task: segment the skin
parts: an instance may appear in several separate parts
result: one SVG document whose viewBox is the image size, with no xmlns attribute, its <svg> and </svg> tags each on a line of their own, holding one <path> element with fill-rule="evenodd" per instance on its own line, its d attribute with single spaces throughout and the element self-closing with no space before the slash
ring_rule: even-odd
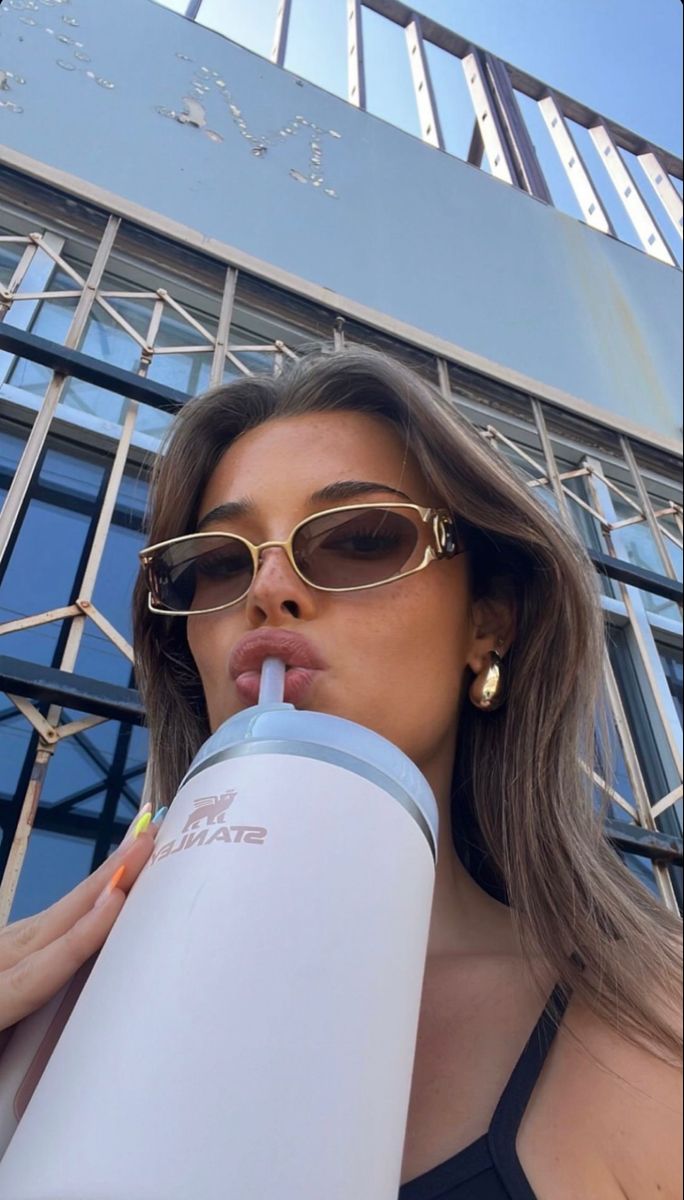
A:
<svg viewBox="0 0 684 1200">
<path fill-rule="evenodd" d="M 122 908 L 127 894 L 146 863 L 154 846 L 157 829 L 150 827 L 133 840 L 131 830 L 123 843 L 96 871 L 49 908 L 33 916 L 14 922 L 0 932 L 0 1031 L 6 1029 L 47 1002 L 104 943 Z M 111 892 L 107 892 L 109 880 L 122 865 L 125 869 L 118 885 Z M 93 907 L 104 892 L 107 897 L 101 906 Z"/>
<path fill-rule="evenodd" d="M 267 627 L 299 632 L 311 640 L 331 666 L 318 676 L 306 701 L 307 708 L 344 717 L 373 729 L 399 746 L 421 769 L 435 793 L 440 815 L 440 841 L 428 955 L 512 950 L 514 939 L 509 912 L 474 883 L 452 850 L 449 794 L 456 734 L 466 666 L 477 674 L 488 666 L 487 654 L 500 642 L 506 650 L 512 638 L 513 616 L 503 603 L 471 603 L 466 555 L 436 562 L 422 571 L 377 588 L 333 595 L 311 588 L 294 572 L 283 549 L 272 547 L 263 552 L 261 564 L 245 600 L 228 609 L 188 618 L 187 640 L 202 681 L 212 729 L 245 706 L 228 672 L 229 653 L 240 636 Z M 198 522 L 221 504 L 248 496 L 256 503 L 255 515 L 230 522 L 230 529 L 256 542 L 286 538 L 297 521 L 330 505 L 308 503 L 308 496 L 328 483 L 350 479 L 376 482 L 404 491 L 415 504 L 441 506 L 443 501 L 428 489 L 413 455 L 405 456 L 401 435 L 388 423 L 369 414 L 325 412 L 275 420 L 243 434 L 224 454 L 207 484 L 199 509 Z M 372 502 L 399 500 L 389 490 L 358 498 Z M 201 525 L 204 530 L 227 528 L 224 520 Z"/>
</svg>

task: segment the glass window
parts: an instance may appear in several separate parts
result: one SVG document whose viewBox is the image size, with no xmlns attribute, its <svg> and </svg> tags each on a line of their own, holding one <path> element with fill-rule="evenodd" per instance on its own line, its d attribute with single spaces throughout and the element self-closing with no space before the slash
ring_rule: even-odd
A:
<svg viewBox="0 0 684 1200">
<path fill-rule="evenodd" d="M 0 495 L 4 496 L 10 485 L 25 445 L 26 437 L 24 431 L 0 422 Z"/>
<path fill-rule="evenodd" d="M 610 657 L 621 694 L 629 726 L 629 730 L 640 765 L 650 803 L 654 804 L 669 792 L 672 785 L 668 783 L 656 740 L 654 724 L 658 719 L 657 715 L 647 710 L 644 700 L 638 673 L 630 653 L 625 629 L 612 627 L 610 631 L 609 646 Z M 656 820 L 656 827 L 664 833 L 678 838 L 682 837 L 681 805 L 668 808 Z M 671 870 L 671 876 L 680 907 L 684 899 L 682 869 L 678 867 Z"/>
<path fill-rule="evenodd" d="M 139 806 L 146 761 L 146 732 L 124 724 L 108 722 L 68 739 L 58 746 L 49 764 L 34 827 L 31 833 L 10 916 L 11 921 L 36 913 L 63 896 L 102 862 L 112 847 L 118 843 Z M 64 721 L 75 719 L 83 714 L 64 710 Z"/>
<path fill-rule="evenodd" d="M 25 248 L 25 245 L 14 243 L 0 242 L 0 284 L 6 287 L 9 283 Z M 4 236 L 11 236 L 8 231 L 0 228 L 0 234 Z"/>
<path fill-rule="evenodd" d="M 74 597 L 74 590 L 83 567 L 82 561 L 99 491 L 104 473 L 102 464 L 84 453 L 68 454 L 52 446 L 48 448 L 16 540 L 0 584 L 0 621 L 9 621 L 21 616 L 33 615 L 69 604 Z M 3 635 L 1 652 L 46 665 L 52 664 L 63 622 L 51 622 L 31 629 Z"/>
<path fill-rule="evenodd" d="M 681 646 L 677 647 L 656 642 L 661 662 L 667 681 L 669 689 L 674 701 L 679 717 L 680 723 L 683 723 L 683 654 Z"/>
<path fill-rule="evenodd" d="M 131 604 L 133 588 L 139 567 L 138 552 L 145 543 L 142 526 L 147 493 L 146 481 L 138 475 L 126 474 L 123 480 L 99 569 L 92 598 L 95 606 L 128 642 L 132 641 Z M 131 676 L 131 663 L 102 631 L 91 621 L 87 621 L 85 627 L 76 667 L 78 673 L 126 687 L 133 686 Z"/>
<path fill-rule="evenodd" d="M 648 524 L 643 519 L 635 523 L 627 526 L 613 534 L 614 543 L 619 556 L 638 566 L 661 575 L 665 574 L 663 564 L 656 544 Z M 647 611 L 681 622 L 681 614 L 675 602 L 642 589 L 640 593 Z M 613 493 L 612 498 L 618 521 L 638 516 L 636 510 Z M 674 567 L 681 580 L 682 560 L 681 551 L 667 538 L 666 543 Z"/>
<path fill-rule="evenodd" d="M 598 775 L 608 783 L 610 788 L 635 808 L 635 799 L 624 757 L 615 726 L 611 724 L 609 730 L 610 743 L 607 756 L 604 749 L 598 740 L 596 770 Z M 656 879 L 652 862 L 646 857 L 621 850 L 615 850 L 625 864 L 647 889 L 660 898 L 660 892 Z M 605 804 L 602 791 L 597 784 L 594 794 L 597 811 L 601 811 L 604 819 L 622 823 L 628 826 L 635 824 L 629 813 L 615 800 L 608 798 Z"/>
<path fill-rule="evenodd" d="M 0 798 L 8 803 L 14 800 L 16 791 L 19 785 L 21 773 L 32 737 L 32 728 L 24 717 L 4 694 L 0 692 L 0 762 L 2 766 L 0 773 Z M 9 814 L 6 811 L 3 822 Z M 4 653 L 1 643 L 0 653 Z"/>
<path fill-rule="evenodd" d="M 30 332 L 63 345 L 80 297 L 76 295 L 72 297 L 63 297 L 49 298 L 41 301 L 31 325 Z M 42 396 L 53 372 L 48 368 L 35 363 L 28 359 L 18 359 L 8 380 L 13 385 L 38 396 Z M 79 291 L 78 287 L 72 278 L 64 271 L 56 270 L 52 279 L 50 291 Z"/>
</svg>

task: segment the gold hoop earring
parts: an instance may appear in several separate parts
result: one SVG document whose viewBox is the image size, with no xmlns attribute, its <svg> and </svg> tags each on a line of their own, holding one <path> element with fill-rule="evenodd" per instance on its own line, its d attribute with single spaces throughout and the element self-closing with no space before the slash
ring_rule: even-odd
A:
<svg viewBox="0 0 684 1200">
<path fill-rule="evenodd" d="M 469 690 L 469 697 L 472 704 L 477 708 L 483 711 L 490 712 L 498 708 L 503 702 L 502 657 L 494 650 L 489 652 L 490 665 L 474 679 Z"/>
</svg>

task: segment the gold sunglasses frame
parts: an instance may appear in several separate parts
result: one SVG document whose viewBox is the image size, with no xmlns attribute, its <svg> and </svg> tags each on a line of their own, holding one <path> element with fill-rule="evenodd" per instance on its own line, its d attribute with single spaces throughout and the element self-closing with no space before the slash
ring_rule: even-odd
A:
<svg viewBox="0 0 684 1200">
<path fill-rule="evenodd" d="M 269 541 L 256 545 L 240 535 L 223 531 L 204 532 L 182 535 L 144 548 L 139 553 L 142 568 L 150 582 L 149 569 L 154 552 L 179 542 L 200 538 L 231 537 L 246 546 L 251 554 L 253 565 L 253 574 L 247 589 L 233 601 L 209 609 L 173 610 L 154 606 L 152 588 L 148 592 L 148 609 L 153 613 L 166 616 L 192 616 L 221 611 L 241 602 L 248 594 L 258 571 L 260 552 L 267 548 L 278 547 L 284 549 L 290 563 L 297 575 L 308 586 L 324 592 L 347 592 L 378 587 L 421 571 L 433 561 L 453 557 L 463 552 L 463 548 L 458 546 L 456 524 L 447 510 L 421 506 L 410 502 L 390 502 L 338 506 L 312 514 L 296 524 L 286 541 Z M 331 588 L 311 583 L 303 574 L 295 561 L 292 547 L 295 536 L 302 527 L 317 518 L 339 512 L 374 508 L 389 509 L 411 509 L 418 512 L 425 525 L 432 520 L 432 534 L 436 546 L 428 545 L 420 565 L 378 582 L 343 588 Z"/>
</svg>

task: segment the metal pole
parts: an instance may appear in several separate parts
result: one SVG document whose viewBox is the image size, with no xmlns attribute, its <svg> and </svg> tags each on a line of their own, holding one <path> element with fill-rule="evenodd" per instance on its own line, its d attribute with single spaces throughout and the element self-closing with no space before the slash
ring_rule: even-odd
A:
<svg viewBox="0 0 684 1200">
<path fill-rule="evenodd" d="M 35 420 L 0 514 L 0 563 L 4 557 L 23 503 L 45 444 L 51 423 L 67 377 L 55 373 L 46 391 L 45 399 Z M 85 329 L 105 267 L 120 225 L 120 218 L 110 216 L 103 236 L 96 253 L 64 344 L 69 348 L 77 348 Z"/>
<path fill-rule="evenodd" d="M 575 195 L 585 220 L 591 226 L 605 233 L 615 236 L 615 231 L 608 215 L 593 184 L 588 170 L 554 94 L 550 93 L 537 103 L 538 104 L 566 175 Z"/>
<path fill-rule="evenodd" d="M 405 31 L 417 108 L 423 140 L 440 149 L 444 149 L 444 141 L 428 62 L 423 39 L 420 16 L 414 13 Z"/>
<path fill-rule="evenodd" d="M 638 160 L 655 191 L 674 227 L 681 239 L 683 235 L 683 202 L 656 154 L 651 151 L 638 156 Z"/>
<path fill-rule="evenodd" d="M 362 0 L 347 0 L 347 36 L 348 58 L 348 101 L 358 107 L 365 110 L 366 106 L 366 93 L 363 45 L 362 14 Z"/>
<path fill-rule="evenodd" d="M 620 443 L 624 458 L 630 470 L 639 499 L 640 504 L 659 554 L 666 575 L 673 579 L 678 578 L 666 546 L 665 540 L 658 524 L 649 495 L 640 472 L 631 446 L 626 436 L 620 435 Z"/>
<path fill-rule="evenodd" d="M 278 66 L 284 67 L 291 10 L 291 0 L 280 0 L 276 16 L 276 23 L 274 35 L 274 40 L 270 56 L 270 60 Z"/>
<path fill-rule="evenodd" d="M 231 267 L 227 267 L 213 357 L 210 375 L 210 387 L 222 384 L 226 358 L 226 351 L 229 339 L 237 280 L 237 271 Z"/>
<path fill-rule="evenodd" d="M 607 128 L 602 122 L 589 129 L 589 133 L 596 147 L 623 206 L 646 252 L 652 256 L 670 265 L 675 265 L 675 261 L 661 234 L 651 213 Z"/>
<path fill-rule="evenodd" d="M 575 533 L 575 528 L 572 520 L 562 482 L 556 461 L 541 404 L 537 399 L 531 398 L 532 410 L 547 469 L 547 473 L 562 517 L 566 525 Z"/>
<path fill-rule="evenodd" d="M 519 107 L 506 65 L 503 61 L 488 53 L 485 56 L 485 63 L 491 86 L 493 96 L 498 106 L 503 128 L 507 134 L 509 146 L 516 161 L 518 178 L 521 187 L 535 197 L 551 205 L 553 201 L 541 167 L 531 138 Z"/>
<path fill-rule="evenodd" d="M 465 77 L 491 172 L 494 176 L 512 185 L 518 185 L 517 173 L 511 156 L 500 120 L 496 104 L 491 92 L 479 52 L 474 48 L 462 60 Z"/>
</svg>

